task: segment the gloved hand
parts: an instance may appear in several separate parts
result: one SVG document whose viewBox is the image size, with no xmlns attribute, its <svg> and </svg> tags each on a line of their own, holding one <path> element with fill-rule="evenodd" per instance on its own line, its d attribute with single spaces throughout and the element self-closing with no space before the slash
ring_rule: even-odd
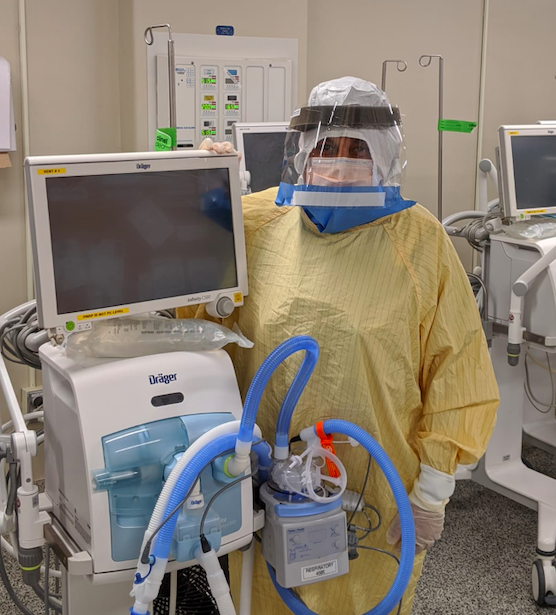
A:
<svg viewBox="0 0 556 615">
<path fill-rule="evenodd" d="M 414 486 L 409 498 L 414 517 L 416 541 L 416 555 L 428 549 L 439 539 L 444 528 L 445 508 L 455 488 L 455 480 L 454 476 L 441 472 L 429 466 L 421 464 L 421 473 L 415 481 Z M 397 514 L 387 532 L 386 539 L 389 544 L 399 546 L 401 539 L 401 528 L 399 516 Z"/>
<path fill-rule="evenodd" d="M 241 154 L 235 150 L 232 143 L 228 141 L 220 142 L 215 142 L 210 138 L 205 138 L 199 147 L 200 150 L 213 151 L 218 154 L 232 153 L 236 153 L 238 155 L 238 159 L 241 160 Z"/>
<path fill-rule="evenodd" d="M 435 512 L 423 509 L 411 502 L 411 506 L 414 518 L 416 542 L 415 547 L 415 553 L 418 554 L 430 548 L 440 537 L 444 527 L 445 509 Z M 401 545 L 401 528 L 399 516 L 397 514 L 387 532 L 386 539 L 389 544 L 395 546 L 399 549 Z"/>
</svg>

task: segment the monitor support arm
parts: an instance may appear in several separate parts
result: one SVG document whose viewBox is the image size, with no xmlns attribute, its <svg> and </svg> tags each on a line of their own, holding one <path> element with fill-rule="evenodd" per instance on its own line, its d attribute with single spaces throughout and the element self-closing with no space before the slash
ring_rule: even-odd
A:
<svg viewBox="0 0 556 615">
<path fill-rule="evenodd" d="M 522 315 L 525 294 L 529 291 L 531 283 L 556 259 L 556 246 L 543 256 L 521 275 L 513 285 L 511 293 L 507 351 L 508 355 L 508 363 L 512 366 L 517 366 L 519 362 L 519 358 L 523 341 L 523 334 L 525 330 L 522 324 Z"/>
<path fill-rule="evenodd" d="M 41 509 L 38 487 L 34 483 L 33 477 L 32 458 L 37 454 L 38 446 L 36 431 L 28 429 L 3 357 L 0 355 L 0 387 L 7 405 L 13 427 L 13 434 L 0 433 L 0 444 L 10 448 L 14 459 L 19 463 L 20 473 L 20 485 L 17 490 L 18 504 L 18 514 L 19 546 L 25 549 L 30 549 L 41 547 L 44 543 L 43 526 L 50 521 L 49 515 Z M 0 327 L 8 321 L 27 312 L 36 302 L 30 301 L 15 308 L 0 316 Z M 0 512 L 2 533 L 15 530 L 15 518 L 8 519 L 4 513 L 5 509 Z M 5 476 L 0 476 L 0 480 L 5 480 Z"/>
</svg>

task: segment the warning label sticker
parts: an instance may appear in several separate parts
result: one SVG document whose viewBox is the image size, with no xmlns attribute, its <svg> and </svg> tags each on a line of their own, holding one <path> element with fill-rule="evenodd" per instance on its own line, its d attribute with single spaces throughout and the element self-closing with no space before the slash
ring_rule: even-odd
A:
<svg viewBox="0 0 556 615">
<path fill-rule="evenodd" d="M 100 318 L 117 316 L 129 313 L 129 308 L 120 308 L 118 309 L 108 310 L 77 315 L 77 320 L 79 321 L 88 320 Z"/>
</svg>

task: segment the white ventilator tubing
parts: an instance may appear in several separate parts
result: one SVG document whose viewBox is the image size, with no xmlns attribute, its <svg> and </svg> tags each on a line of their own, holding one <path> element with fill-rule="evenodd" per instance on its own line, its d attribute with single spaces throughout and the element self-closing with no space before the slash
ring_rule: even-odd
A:
<svg viewBox="0 0 556 615">
<path fill-rule="evenodd" d="M 135 611 L 147 613 L 147 605 L 158 595 L 159 587 L 165 573 L 167 563 L 167 559 L 158 559 L 150 571 L 150 564 L 142 564 L 141 557 L 146 545 L 159 525 L 162 523 L 169 499 L 179 477 L 192 458 L 211 441 L 221 436 L 237 433 L 239 429 L 240 421 L 238 420 L 222 424 L 208 431 L 194 442 L 184 453 L 168 477 L 157 502 L 142 542 L 137 568 L 142 577 L 147 577 L 143 583 L 134 585 L 130 594 L 135 598 Z M 258 438 L 262 437 L 260 428 L 255 424 L 254 435 Z"/>
<path fill-rule="evenodd" d="M 229 586 L 215 551 L 212 549 L 205 554 L 200 546 L 195 550 L 195 558 L 205 571 L 207 579 L 212 595 L 216 602 L 220 615 L 236 615 L 236 611 L 231 596 Z"/>
<path fill-rule="evenodd" d="M 222 424 L 210 430 L 198 439 L 185 451 L 168 477 L 153 512 L 146 534 L 148 540 L 156 528 L 161 523 L 171 494 L 179 477 L 187 465 L 194 456 L 210 442 L 221 436 L 237 433 L 239 429 L 240 421 L 238 420 Z M 255 425 L 254 434 L 257 438 L 261 438 L 261 431 L 259 427 Z"/>
<path fill-rule="evenodd" d="M 240 606 L 239 615 L 251 615 L 252 589 L 253 573 L 254 569 L 255 547 L 255 541 L 253 541 L 247 550 L 243 552 L 242 557 L 241 583 L 240 590 Z"/>
</svg>

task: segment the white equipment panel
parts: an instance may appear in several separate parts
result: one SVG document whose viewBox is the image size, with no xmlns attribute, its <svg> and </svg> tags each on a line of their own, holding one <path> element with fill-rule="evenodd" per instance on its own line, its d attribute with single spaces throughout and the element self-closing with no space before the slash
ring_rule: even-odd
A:
<svg viewBox="0 0 556 615">
<path fill-rule="evenodd" d="M 232 140 L 232 125 L 237 122 L 288 122 L 296 103 L 297 67 L 297 53 L 298 41 L 294 39 L 273 39 L 175 34 L 177 142 L 178 148 L 196 148 L 206 136 L 216 140 Z M 153 46 L 148 47 L 149 129 L 149 144 L 153 144 L 156 128 L 169 126 L 168 80 L 166 42 L 163 34 L 155 33 Z"/>
</svg>

